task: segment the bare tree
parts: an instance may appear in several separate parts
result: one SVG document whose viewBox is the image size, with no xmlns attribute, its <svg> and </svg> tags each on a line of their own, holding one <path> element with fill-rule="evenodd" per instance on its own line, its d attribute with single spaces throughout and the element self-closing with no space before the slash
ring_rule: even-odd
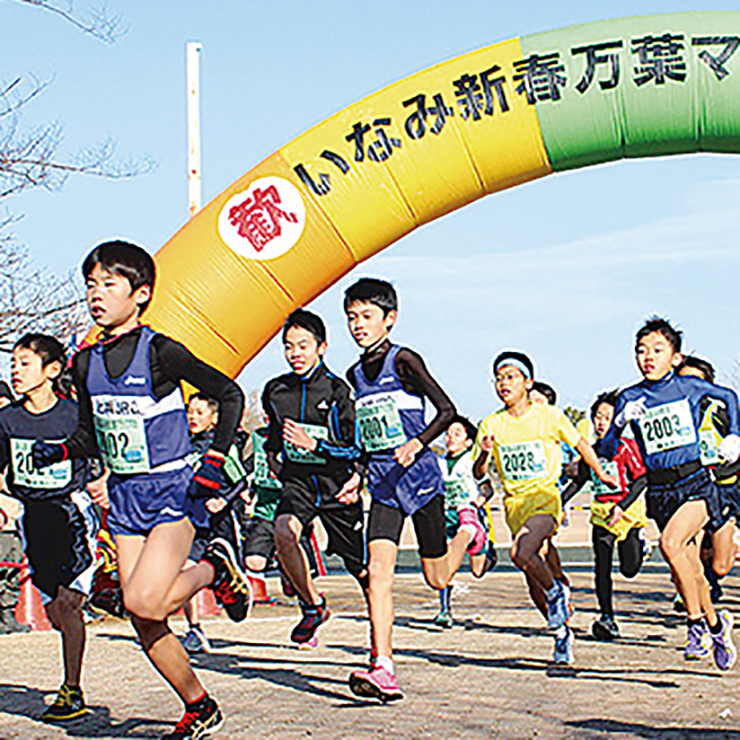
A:
<svg viewBox="0 0 740 740">
<path fill-rule="evenodd" d="M 66 2 L 54 2 L 50 0 L 16 0 L 16 2 L 44 9 L 61 17 L 75 26 L 81 31 L 107 43 L 113 43 L 125 30 L 120 16 L 109 14 L 106 6 L 92 6 L 88 8 L 85 16 L 79 16 L 75 14 L 73 4 L 70 0 Z"/>
<path fill-rule="evenodd" d="M 18 77 L 7 83 L 0 83 L 0 199 L 21 194 L 29 189 L 42 188 L 52 191 L 60 189 L 70 175 L 79 174 L 107 178 L 127 178 L 146 173 L 154 167 L 150 159 L 121 161 L 115 157 L 115 146 L 110 139 L 68 157 L 61 156 L 62 126 L 55 121 L 34 127 L 24 127 L 23 115 L 27 108 L 49 84 L 33 78 L 25 79 Z M 79 337 L 89 322 L 80 281 L 73 272 L 61 277 L 35 265 L 27 248 L 19 243 L 11 231 L 15 218 L 8 209 L 4 217 L 0 216 L 0 354 L 9 352 L 18 336 L 29 331 L 39 331 L 55 335 L 67 344 Z M 15 0 L 22 3 L 53 12 L 86 33 L 110 44 L 122 32 L 120 18 L 108 16 L 106 9 L 90 9 L 86 18 L 75 16 L 71 3 L 51 0 Z"/>
</svg>

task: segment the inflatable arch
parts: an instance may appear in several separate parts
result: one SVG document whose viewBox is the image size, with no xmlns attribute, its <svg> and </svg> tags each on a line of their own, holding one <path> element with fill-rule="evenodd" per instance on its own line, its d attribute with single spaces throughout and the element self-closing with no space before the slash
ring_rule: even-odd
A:
<svg viewBox="0 0 740 740">
<path fill-rule="evenodd" d="M 514 39 L 460 56 L 407 78 L 343 110 L 286 145 L 242 177 L 186 224 L 156 255 L 160 279 L 147 317 L 152 326 L 185 342 L 198 355 L 233 377 L 276 333 L 292 308 L 307 304 L 351 269 L 419 226 L 484 196 L 554 172 L 625 158 L 698 152 L 740 153 L 740 12 L 691 12 L 602 21 Z"/>
</svg>

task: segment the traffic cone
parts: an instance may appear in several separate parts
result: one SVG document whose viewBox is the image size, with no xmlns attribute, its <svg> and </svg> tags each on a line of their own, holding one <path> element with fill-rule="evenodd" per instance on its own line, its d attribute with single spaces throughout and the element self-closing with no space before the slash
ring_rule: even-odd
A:
<svg viewBox="0 0 740 740">
<path fill-rule="evenodd" d="M 252 571 L 248 571 L 246 575 L 252 589 L 254 604 L 271 604 L 275 603 L 276 599 L 268 595 L 266 585 L 266 580 L 264 574 Z"/>
<path fill-rule="evenodd" d="M 15 612 L 15 616 L 18 623 L 28 625 L 32 631 L 51 631 L 52 626 L 48 619 L 38 590 L 32 583 L 26 559 L 24 559 L 20 580 L 20 592 Z"/>
<path fill-rule="evenodd" d="M 209 588 L 203 588 L 197 593 L 195 597 L 197 605 L 197 611 L 200 616 L 218 616 L 220 613 L 220 608 L 211 589 Z"/>
</svg>

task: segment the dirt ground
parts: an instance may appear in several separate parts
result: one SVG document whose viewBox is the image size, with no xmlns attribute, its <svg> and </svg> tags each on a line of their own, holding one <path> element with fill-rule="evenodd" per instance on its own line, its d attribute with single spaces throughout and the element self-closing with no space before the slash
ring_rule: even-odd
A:
<svg viewBox="0 0 740 740">
<path fill-rule="evenodd" d="M 650 562 L 634 582 L 616 578 L 616 601 L 623 638 L 612 644 L 597 643 L 588 632 L 596 612 L 588 563 L 568 566 L 575 585 L 575 664 L 572 669 L 555 669 L 549 661 L 553 644 L 539 616 L 528 604 L 521 575 L 504 565 L 477 582 L 466 574 L 459 575 L 453 609 L 458 624 L 447 632 L 431 625 L 438 601 L 416 573 L 400 574 L 396 584 L 396 662 L 405 700 L 388 706 L 353 698 L 346 683 L 350 671 L 363 665 L 366 655 L 367 625 L 356 588 L 348 576 L 329 576 L 321 581 L 334 615 L 321 629 L 319 649 L 302 652 L 289 645 L 288 633 L 298 614 L 296 605 L 257 606 L 251 619 L 237 626 L 220 616 L 205 623 L 215 651 L 195 659 L 201 676 L 228 716 L 220 737 L 288 739 L 309 738 L 628 738 L 740 738 L 739 667 L 722 675 L 710 660 L 686 663 L 681 654 L 686 631 L 681 618 L 672 611 L 668 576 L 662 563 Z M 0 636 L 0 738 L 156 738 L 181 714 L 179 703 L 139 652 L 128 623 L 108 620 L 91 625 L 84 683 L 94 714 L 62 729 L 45 725 L 37 720 L 60 682 L 59 640 L 54 633 Z M 740 615 L 739 579 L 731 575 L 725 582 L 725 607 Z M 174 620 L 175 629 L 182 633 L 183 621 Z"/>
</svg>

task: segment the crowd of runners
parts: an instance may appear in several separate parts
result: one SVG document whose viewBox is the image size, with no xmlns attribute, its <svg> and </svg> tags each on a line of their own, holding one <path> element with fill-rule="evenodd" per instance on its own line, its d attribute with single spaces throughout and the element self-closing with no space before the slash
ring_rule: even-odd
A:
<svg viewBox="0 0 740 740">
<path fill-rule="evenodd" d="M 384 702 L 403 699 L 393 660 L 393 580 L 404 521 L 412 519 L 425 582 L 440 593 L 439 627 L 453 625 L 450 600 L 453 579 L 468 554 L 472 575 L 481 578 L 496 564 L 489 508 L 495 485 L 503 488 L 504 517 L 512 535 L 511 560 L 524 574 L 531 599 L 553 637 L 553 662 L 566 665 L 573 663 L 570 589 L 553 538 L 563 520 L 564 505 L 584 486 L 590 486 L 595 589 L 600 613 L 591 630 L 598 640 L 619 638 L 612 594 L 612 561 L 616 547 L 621 574 L 631 579 L 639 573 L 646 550 L 644 529 L 650 517 L 660 529 L 660 548 L 674 579 L 677 606 L 686 611 L 686 660 L 712 658 L 722 672 L 735 664 L 731 613 L 713 606 L 721 593 L 719 581 L 733 566 L 740 458 L 740 423 L 736 393 L 715 383 L 711 363 L 682 354 L 682 334 L 665 319 L 649 318 L 636 334 L 635 356 L 643 381 L 621 390 L 602 390 L 578 429 L 556 405 L 556 391 L 536 377 L 534 361 L 521 351 L 500 351 L 490 368 L 501 407 L 477 425 L 461 414 L 416 351 L 390 341 L 398 310 L 396 291 L 387 281 L 363 277 L 346 290 L 343 303 L 349 330 L 361 353 L 342 378 L 326 367 L 327 333 L 321 317 L 300 307 L 287 317 L 281 334 L 289 371 L 267 382 L 262 393 L 263 427 L 243 430 L 244 395 L 237 384 L 174 341 L 141 323 L 155 286 L 155 263 L 144 249 L 119 240 L 96 247 L 83 263 L 89 311 L 101 335 L 69 360 L 59 340 L 39 333 L 22 336 L 13 349 L 11 380 L 16 399 L 0 411 L 0 464 L 10 494 L 24 503 L 20 528 L 29 565 L 52 625 L 62 634 L 64 683 L 41 719 L 61 723 L 88 713 L 80 681 L 85 643 L 84 608 L 92 591 L 101 514 L 107 536 L 115 542 L 116 575 L 92 596 L 97 605 L 129 618 L 147 658 L 184 703 L 184 715 L 166 738 L 204 738 L 223 726 L 223 713 L 191 667 L 189 653 L 210 649 L 193 596 L 209 588 L 232 621 L 245 620 L 255 599 L 265 601 L 264 576 L 276 557 L 285 593 L 297 596 L 302 614 L 289 640 L 311 648 L 331 609 L 315 583 L 321 564 L 312 523 L 319 519 L 327 536 L 326 553 L 339 556 L 368 604 L 368 665 L 349 674 L 349 692 Z M 167 618 L 183 607 L 189 623 L 182 639 L 171 632 Z M 447 454 L 439 455 L 430 445 L 443 437 Z M 182 384 L 197 390 L 186 402 Z"/>
</svg>

